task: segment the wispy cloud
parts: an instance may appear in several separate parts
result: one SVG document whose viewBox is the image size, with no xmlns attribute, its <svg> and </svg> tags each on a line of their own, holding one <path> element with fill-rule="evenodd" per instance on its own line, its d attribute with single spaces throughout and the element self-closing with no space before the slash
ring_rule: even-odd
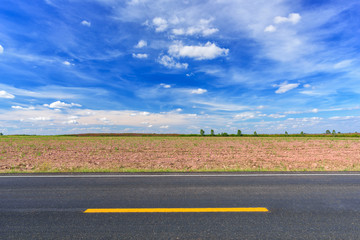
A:
<svg viewBox="0 0 360 240">
<path fill-rule="evenodd" d="M 287 16 L 289 17 L 276 16 L 274 19 L 274 23 L 279 24 L 284 23 L 288 23 L 297 24 L 301 19 L 301 17 L 299 13 L 291 13 Z"/>
<path fill-rule="evenodd" d="M 144 59 L 148 58 L 148 54 L 142 54 L 140 53 L 136 54 L 134 53 L 132 54 L 133 58 Z"/>
<path fill-rule="evenodd" d="M 199 88 L 195 90 L 192 90 L 191 93 L 193 94 L 203 94 L 207 92 L 207 90 L 205 89 Z"/>
<path fill-rule="evenodd" d="M 15 98 L 15 96 L 3 90 L 1 90 L 0 93 L 0 98 L 4 98 L 11 99 Z"/>
<path fill-rule="evenodd" d="M 283 83 L 279 85 L 275 85 L 273 86 L 279 87 L 275 92 L 275 93 L 280 94 L 284 93 L 296 88 L 301 84 L 297 83 L 294 83 L 290 84 L 286 82 Z"/>
</svg>

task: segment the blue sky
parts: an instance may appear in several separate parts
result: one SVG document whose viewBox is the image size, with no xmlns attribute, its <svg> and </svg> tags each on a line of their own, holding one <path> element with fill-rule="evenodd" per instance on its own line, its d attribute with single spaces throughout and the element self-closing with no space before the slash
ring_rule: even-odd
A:
<svg viewBox="0 0 360 240">
<path fill-rule="evenodd" d="M 360 40 L 360 5 L 359 1 L 273 0 L 158 1 L 142 0 L 39 0 L 35 1 L 17 0 L 3 0 L 0 5 L 0 132 L 7 134 L 56 134 L 96 132 L 197 133 L 201 130 L 234 133 L 240 128 L 244 133 L 300 133 L 322 133 L 328 129 L 343 132 L 360 131 L 360 64 L 359 60 Z"/>
</svg>

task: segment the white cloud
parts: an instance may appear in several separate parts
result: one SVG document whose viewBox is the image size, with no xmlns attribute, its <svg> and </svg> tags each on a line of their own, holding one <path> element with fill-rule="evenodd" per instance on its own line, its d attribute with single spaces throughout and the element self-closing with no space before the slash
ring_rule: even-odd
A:
<svg viewBox="0 0 360 240">
<path fill-rule="evenodd" d="M 164 88 L 171 88 L 171 85 L 162 83 L 159 85 L 162 86 Z"/>
<path fill-rule="evenodd" d="M 148 54 L 141 54 L 139 53 L 137 54 L 134 53 L 132 54 L 133 58 L 143 59 L 148 58 Z"/>
<path fill-rule="evenodd" d="M 149 116 L 151 114 L 148 112 L 142 112 L 138 114 L 141 114 L 139 115 L 145 116 Z"/>
<path fill-rule="evenodd" d="M 306 88 L 310 88 L 312 86 L 309 84 L 304 84 L 303 87 Z"/>
<path fill-rule="evenodd" d="M 208 36 L 213 34 L 219 31 L 219 29 L 209 26 L 209 23 L 214 19 L 200 19 L 197 24 L 192 24 L 192 26 L 185 28 L 176 28 L 172 29 L 172 33 L 175 35 L 189 35 L 189 36 L 193 35 L 197 35 Z M 181 21 L 175 21 L 174 24 L 177 24 Z"/>
<path fill-rule="evenodd" d="M 48 117 L 32 117 L 34 118 L 29 118 L 29 120 L 36 121 L 47 121 L 52 119 Z"/>
<path fill-rule="evenodd" d="M 2 45 L 0 45 L 0 53 L 1 55 L 4 51 L 4 49 Z"/>
<path fill-rule="evenodd" d="M 155 31 L 158 32 L 162 32 L 166 30 L 168 26 L 167 23 L 168 22 L 164 19 L 159 17 L 157 17 L 152 20 L 152 21 L 155 27 Z"/>
<path fill-rule="evenodd" d="M 32 106 L 27 108 L 19 106 L 11 106 L 12 109 L 16 109 L 29 110 L 33 110 L 36 109 Z"/>
<path fill-rule="evenodd" d="M 275 91 L 275 93 L 280 94 L 284 93 L 288 91 L 298 87 L 299 85 L 299 83 L 289 84 L 286 82 L 283 83 L 279 85 L 273 85 L 275 86 L 279 86 L 279 89 Z"/>
<path fill-rule="evenodd" d="M 195 90 L 192 90 L 191 93 L 193 94 L 202 94 L 208 92 L 206 91 L 208 90 L 199 88 Z"/>
<path fill-rule="evenodd" d="M 311 112 L 316 113 L 318 113 L 320 111 L 316 108 L 315 108 L 311 110 Z"/>
<path fill-rule="evenodd" d="M 334 67 L 336 69 L 346 68 L 346 67 L 350 66 L 353 60 L 343 60 L 345 61 L 341 61 L 335 64 Z"/>
<path fill-rule="evenodd" d="M 162 129 L 168 129 L 170 127 L 168 125 L 164 125 L 159 127 Z"/>
<path fill-rule="evenodd" d="M 63 123 L 68 124 L 75 124 L 76 125 L 80 123 L 78 121 L 73 119 L 74 120 L 69 120 Z"/>
<path fill-rule="evenodd" d="M 67 66 L 70 66 L 72 64 L 68 61 L 63 61 L 63 64 Z"/>
<path fill-rule="evenodd" d="M 264 32 L 275 32 L 276 31 L 276 27 L 272 25 L 267 26 L 264 30 Z"/>
<path fill-rule="evenodd" d="M 144 40 L 140 40 L 136 46 L 135 44 L 135 48 L 142 48 L 147 46 L 147 42 Z"/>
<path fill-rule="evenodd" d="M 186 57 L 193 58 L 196 60 L 214 59 L 214 58 L 228 55 L 229 49 L 221 48 L 220 48 L 213 43 L 208 42 L 204 45 L 194 46 L 185 46 L 179 41 L 174 44 L 170 46 L 168 51 L 170 55 L 177 57 Z"/>
<path fill-rule="evenodd" d="M 355 116 L 333 116 L 335 117 L 331 117 L 328 119 L 335 120 L 346 120 L 355 118 Z"/>
<path fill-rule="evenodd" d="M 289 22 L 293 24 L 297 24 L 301 19 L 301 18 L 300 14 L 296 13 L 291 13 L 286 17 L 276 16 L 274 19 L 274 23 L 278 24 L 285 23 Z"/>
<path fill-rule="evenodd" d="M 190 27 L 186 29 L 188 30 L 184 30 L 183 28 L 177 28 L 172 30 L 172 33 L 175 35 L 190 35 L 200 34 L 203 36 L 208 36 L 215 33 L 219 31 L 217 28 L 210 28 L 194 27 Z"/>
<path fill-rule="evenodd" d="M 257 116 L 258 112 L 245 112 L 235 115 L 235 117 L 236 119 L 245 120 L 257 118 Z"/>
<path fill-rule="evenodd" d="M 286 117 L 286 115 L 276 114 L 271 114 L 267 115 L 267 117 L 274 118 L 282 118 Z"/>
<path fill-rule="evenodd" d="M 64 102 L 59 101 L 55 101 L 57 102 L 54 102 L 50 104 L 44 104 L 45 107 L 53 108 L 57 109 L 62 108 L 79 107 L 83 106 L 82 105 L 73 103 L 68 104 Z"/>
<path fill-rule="evenodd" d="M 84 20 L 80 23 L 83 25 L 89 27 L 91 26 L 91 22 Z"/>
<path fill-rule="evenodd" d="M 15 96 L 3 90 L 1 91 L 0 92 L 0 98 L 12 99 L 16 97 Z"/>
<path fill-rule="evenodd" d="M 182 69 L 187 69 L 188 65 L 187 63 L 180 63 L 175 61 L 172 57 L 165 55 L 164 55 L 157 61 L 161 64 L 169 68 L 175 68 L 179 69 L 184 68 Z"/>
<path fill-rule="evenodd" d="M 176 29 L 172 29 L 172 33 L 176 35 L 182 35 L 186 34 L 186 32 L 183 28 L 180 28 Z"/>
</svg>

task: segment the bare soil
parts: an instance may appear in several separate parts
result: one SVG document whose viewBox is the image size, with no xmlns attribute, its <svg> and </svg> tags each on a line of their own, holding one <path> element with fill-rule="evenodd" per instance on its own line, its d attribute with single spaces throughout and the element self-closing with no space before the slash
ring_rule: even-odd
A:
<svg viewBox="0 0 360 240">
<path fill-rule="evenodd" d="M 60 136 L 1 136 L 0 141 L 0 172 L 55 172 L 80 171 L 85 172 L 100 171 L 233 171 L 355 171 L 360 170 L 360 138 L 346 138 L 286 137 L 212 137 L 144 136 L 88 137 Z"/>
</svg>

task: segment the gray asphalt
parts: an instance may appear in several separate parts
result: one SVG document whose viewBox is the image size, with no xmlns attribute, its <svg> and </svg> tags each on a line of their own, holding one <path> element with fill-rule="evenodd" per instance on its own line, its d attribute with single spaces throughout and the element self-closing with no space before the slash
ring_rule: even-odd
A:
<svg viewBox="0 0 360 240">
<path fill-rule="evenodd" d="M 0 176 L 0 239 L 360 239 L 360 174 L 348 175 L 311 174 L 307 175 L 279 174 L 268 175 L 256 174 L 235 174 L 171 175 L 119 175 L 91 176 L 87 175 L 65 176 L 16 177 Z M 271 211 L 267 213 L 119 213 L 87 214 L 82 212 L 88 208 L 180 208 L 183 207 L 189 208 L 202 207 L 266 207 Z"/>
</svg>

